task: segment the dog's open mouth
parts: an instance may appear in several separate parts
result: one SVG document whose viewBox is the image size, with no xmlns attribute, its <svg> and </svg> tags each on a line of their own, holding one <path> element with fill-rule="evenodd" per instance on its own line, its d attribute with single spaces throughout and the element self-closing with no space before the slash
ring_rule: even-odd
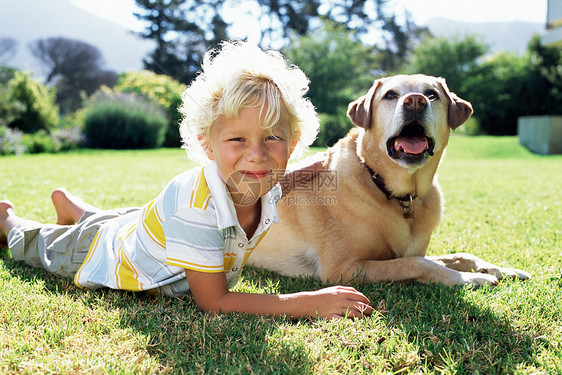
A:
<svg viewBox="0 0 562 375">
<path fill-rule="evenodd" d="M 388 139 L 387 144 L 387 148 L 388 154 L 391 158 L 403 160 L 409 163 L 418 163 L 425 159 L 426 159 L 433 155 L 434 145 L 434 140 L 426 135 L 423 127 L 419 121 L 414 120 L 406 125 L 399 134 Z"/>
</svg>

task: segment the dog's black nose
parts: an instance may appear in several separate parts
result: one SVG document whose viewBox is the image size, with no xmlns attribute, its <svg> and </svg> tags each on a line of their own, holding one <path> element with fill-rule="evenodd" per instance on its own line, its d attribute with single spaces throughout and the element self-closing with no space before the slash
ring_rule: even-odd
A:
<svg viewBox="0 0 562 375">
<path fill-rule="evenodd" d="M 404 105 L 407 110 L 418 112 L 425 110 L 427 106 L 427 100 L 424 95 L 418 94 L 411 94 L 404 98 Z"/>
</svg>

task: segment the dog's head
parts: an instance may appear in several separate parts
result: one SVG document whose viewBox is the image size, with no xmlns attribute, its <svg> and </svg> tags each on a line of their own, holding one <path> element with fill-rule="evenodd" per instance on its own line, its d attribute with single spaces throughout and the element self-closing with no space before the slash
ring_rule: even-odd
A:
<svg viewBox="0 0 562 375">
<path fill-rule="evenodd" d="M 473 111 L 470 103 L 458 97 L 448 89 L 444 79 L 422 75 L 400 75 L 376 80 L 367 94 L 348 105 L 348 116 L 354 124 L 376 133 L 380 149 L 385 152 L 392 161 L 404 167 L 413 168 L 421 166 L 437 152 L 441 152 L 445 147 L 448 141 L 450 129 L 455 129 L 461 125 L 469 118 Z"/>
</svg>

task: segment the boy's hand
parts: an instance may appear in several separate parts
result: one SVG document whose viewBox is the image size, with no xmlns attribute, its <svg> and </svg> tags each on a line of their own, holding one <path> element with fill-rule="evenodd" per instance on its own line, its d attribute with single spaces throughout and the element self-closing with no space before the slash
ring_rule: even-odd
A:
<svg viewBox="0 0 562 375">
<path fill-rule="evenodd" d="M 228 291 L 226 278 L 224 273 L 205 273 L 189 270 L 185 270 L 187 280 L 190 286 L 193 297 L 200 310 L 218 313 L 241 312 L 273 316 L 288 316 L 292 318 L 309 317 L 315 318 L 320 317 L 328 319 L 361 318 L 372 313 L 370 302 L 363 294 L 351 287 L 338 286 L 330 287 L 315 291 L 310 291 L 281 295 L 254 294 L 248 293 L 232 292 Z"/>
<path fill-rule="evenodd" d="M 321 289 L 313 292 L 307 292 L 311 296 L 302 302 L 310 306 L 311 311 L 315 310 L 318 317 L 322 317 L 328 319 L 361 318 L 371 314 L 373 310 L 367 297 L 352 287 L 336 286 Z"/>
</svg>

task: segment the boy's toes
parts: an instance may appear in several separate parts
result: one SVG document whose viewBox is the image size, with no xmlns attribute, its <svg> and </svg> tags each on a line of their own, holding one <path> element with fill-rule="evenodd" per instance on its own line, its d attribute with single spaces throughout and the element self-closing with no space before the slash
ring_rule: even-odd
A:
<svg viewBox="0 0 562 375">
<path fill-rule="evenodd" d="M 1 201 L 0 202 L 0 213 L 8 210 L 9 209 L 14 209 L 14 206 L 12 202 L 8 200 L 3 200 Z"/>
<path fill-rule="evenodd" d="M 12 211 L 14 210 L 14 206 L 12 202 L 8 200 L 4 200 L 0 201 L 0 248 L 5 248 L 8 246 L 7 241 L 7 237 L 4 232 L 4 224 L 8 218 L 10 209 Z"/>
<path fill-rule="evenodd" d="M 52 201 L 56 204 L 69 199 L 70 194 L 65 188 L 61 187 L 56 189 L 52 192 L 51 197 Z"/>
</svg>

